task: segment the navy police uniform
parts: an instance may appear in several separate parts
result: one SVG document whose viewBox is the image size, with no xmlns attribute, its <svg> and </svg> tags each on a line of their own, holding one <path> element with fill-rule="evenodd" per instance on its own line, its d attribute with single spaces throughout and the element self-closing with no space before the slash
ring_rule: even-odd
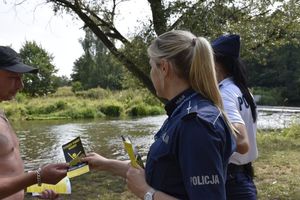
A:
<svg viewBox="0 0 300 200">
<path fill-rule="evenodd" d="M 148 154 L 145 172 L 147 183 L 155 189 L 163 192 L 180 199 L 198 199 L 219 200 L 226 199 L 225 189 L 226 173 L 229 158 L 235 149 L 236 145 L 231 133 L 225 124 L 220 111 L 209 101 L 191 89 L 188 89 L 170 101 L 166 106 L 168 117 L 164 124 L 155 136 L 155 141 L 151 146 Z"/>
</svg>

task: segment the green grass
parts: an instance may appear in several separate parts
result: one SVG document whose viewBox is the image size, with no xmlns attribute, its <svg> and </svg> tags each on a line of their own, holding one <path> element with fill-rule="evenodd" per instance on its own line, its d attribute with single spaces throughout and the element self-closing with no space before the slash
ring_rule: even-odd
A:
<svg viewBox="0 0 300 200">
<path fill-rule="evenodd" d="M 274 131 L 266 132 L 260 132 L 257 139 L 259 150 L 259 158 L 254 163 L 256 175 L 255 182 L 257 186 L 259 199 L 266 200 L 296 200 L 300 199 L 300 126 L 296 125 L 290 128 L 275 132 Z"/>
</svg>

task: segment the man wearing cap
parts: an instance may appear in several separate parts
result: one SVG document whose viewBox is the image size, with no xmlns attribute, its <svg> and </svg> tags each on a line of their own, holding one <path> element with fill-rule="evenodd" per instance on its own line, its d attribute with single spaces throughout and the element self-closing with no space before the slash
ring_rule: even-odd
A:
<svg viewBox="0 0 300 200">
<path fill-rule="evenodd" d="M 243 154 L 236 152 L 231 156 L 229 163 L 227 173 L 226 190 L 227 200 L 253 200 L 257 199 L 257 191 L 253 179 L 254 174 L 252 164 L 252 162 L 257 158 L 258 154 L 256 139 L 256 129 L 257 115 L 256 106 L 253 97 L 248 88 L 246 77 L 246 72 L 245 67 L 240 58 L 240 35 L 222 35 L 211 43 L 215 54 L 216 69 L 219 86 L 223 101 L 225 111 L 228 116 L 229 120 L 241 135 L 246 135 L 248 140 L 249 150 L 247 153 Z"/>
<path fill-rule="evenodd" d="M 46 165 L 33 172 L 24 173 L 24 169 L 23 162 L 20 155 L 19 148 L 19 142 L 16 135 L 3 111 L 0 110 L 0 185 L 0 199 L 7 200 L 20 200 L 24 199 L 24 189 L 31 185 L 44 183 L 53 184 L 57 183 L 67 175 L 68 164 L 64 163 Z M 18 55 L 13 49 L 4 46 L 0 46 L 0 102 L 13 99 L 17 92 L 23 88 L 22 75 L 24 73 L 38 73 L 37 69 L 23 63 Z M 42 193 L 41 198 L 48 199 L 53 199 L 57 197 L 57 194 L 50 190 L 48 190 Z"/>
</svg>

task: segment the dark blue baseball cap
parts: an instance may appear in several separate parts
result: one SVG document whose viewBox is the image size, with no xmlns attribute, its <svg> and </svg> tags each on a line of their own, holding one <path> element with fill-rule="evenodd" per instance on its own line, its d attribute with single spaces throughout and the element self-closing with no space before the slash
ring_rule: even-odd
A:
<svg viewBox="0 0 300 200">
<path fill-rule="evenodd" d="M 38 69 L 31 66 L 29 66 L 23 63 L 21 58 L 19 56 L 12 48 L 5 46 L 0 46 L 0 70 L 4 70 L 19 73 L 37 73 L 38 71 Z"/>
<path fill-rule="evenodd" d="M 240 36 L 235 34 L 230 34 L 232 35 L 223 35 L 216 39 L 211 43 L 213 49 L 215 53 L 221 54 L 225 56 L 229 56 L 234 58 L 238 58 L 240 54 Z"/>
</svg>

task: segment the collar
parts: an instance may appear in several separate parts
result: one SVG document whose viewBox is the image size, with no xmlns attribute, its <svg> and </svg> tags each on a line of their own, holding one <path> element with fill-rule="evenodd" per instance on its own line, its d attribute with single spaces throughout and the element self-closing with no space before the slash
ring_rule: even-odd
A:
<svg viewBox="0 0 300 200">
<path fill-rule="evenodd" d="M 220 82 L 218 84 L 219 88 L 220 88 L 229 84 L 233 82 L 233 77 L 231 76 L 229 77 L 228 77 L 224 79 Z"/>
<path fill-rule="evenodd" d="M 168 102 L 166 103 L 165 108 L 166 112 L 169 118 L 171 116 L 173 112 L 177 107 L 179 105 L 188 97 L 195 92 L 192 88 L 190 88 L 186 90 L 176 96 Z"/>
</svg>

